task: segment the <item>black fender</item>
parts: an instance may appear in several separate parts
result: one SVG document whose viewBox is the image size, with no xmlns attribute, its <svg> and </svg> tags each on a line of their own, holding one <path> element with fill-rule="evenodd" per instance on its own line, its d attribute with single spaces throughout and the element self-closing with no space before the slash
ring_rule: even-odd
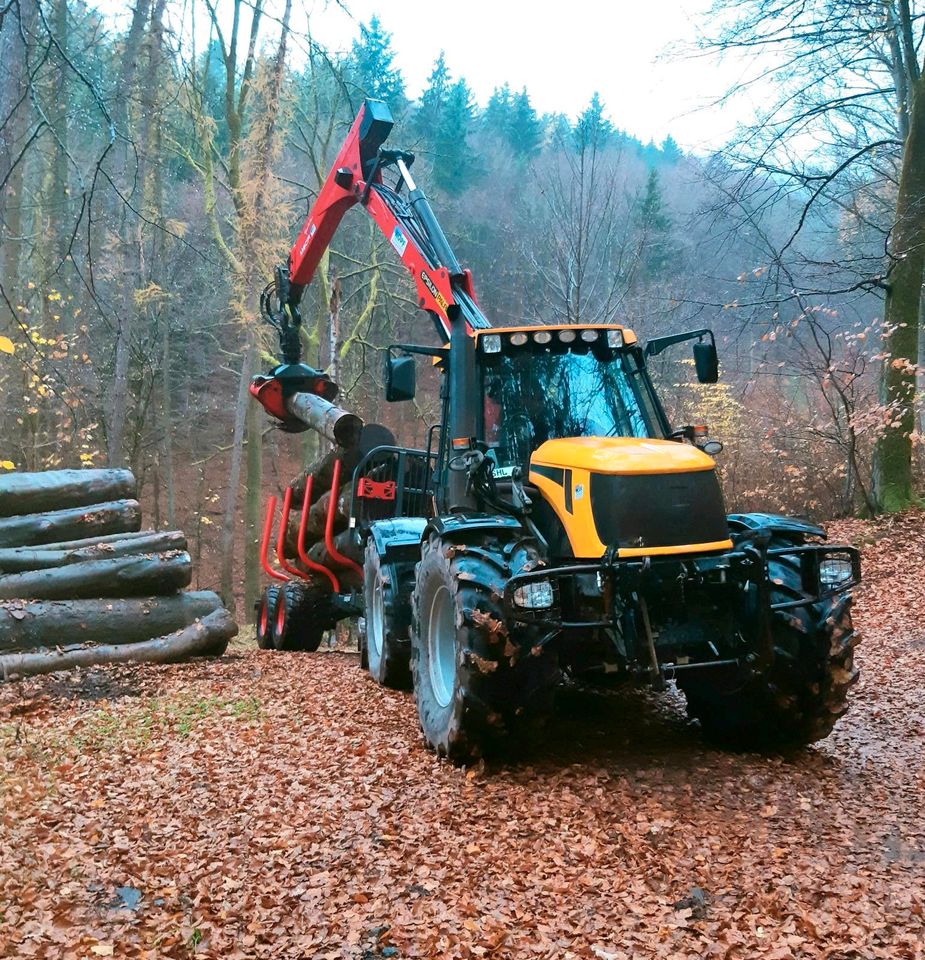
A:
<svg viewBox="0 0 925 960">
<path fill-rule="evenodd" d="M 827 538 L 826 530 L 806 519 L 765 513 L 750 513 L 746 514 L 731 514 L 727 519 L 733 540 L 744 539 L 758 535 L 778 535 L 798 539 L 801 543 L 808 537 Z"/>
<path fill-rule="evenodd" d="M 420 559 L 420 544 L 426 535 L 425 529 L 428 524 L 426 518 L 412 517 L 398 517 L 374 522 L 370 528 L 370 535 L 373 539 L 379 556 L 386 565 L 410 561 L 415 562 Z"/>
<path fill-rule="evenodd" d="M 426 540 L 432 532 L 448 540 L 465 543 L 469 534 L 480 534 L 493 530 L 505 533 L 510 536 L 519 532 L 530 535 L 523 524 L 516 518 L 498 514 L 488 514 L 474 513 L 472 514 L 448 514 L 432 518 L 427 524 L 423 532 L 422 540 Z"/>
</svg>

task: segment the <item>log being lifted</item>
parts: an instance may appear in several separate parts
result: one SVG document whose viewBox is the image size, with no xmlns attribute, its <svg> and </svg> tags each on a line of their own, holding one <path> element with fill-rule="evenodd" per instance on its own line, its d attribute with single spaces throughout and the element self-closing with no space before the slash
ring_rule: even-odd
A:
<svg viewBox="0 0 925 960">
<path fill-rule="evenodd" d="M 295 394 L 286 400 L 286 410 L 294 417 L 332 442 L 344 448 L 352 448 L 358 445 L 363 427 L 363 419 L 338 407 L 321 397 L 310 393 L 301 392 Z"/>
<path fill-rule="evenodd" d="M 26 676 L 104 664 L 136 662 L 174 663 L 195 655 L 221 656 L 229 640 L 237 634 L 238 627 L 230 613 L 223 608 L 170 635 L 134 644 L 91 646 L 67 650 L 0 655 L 0 679 L 11 680 Z"/>
<path fill-rule="evenodd" d="M 112 558 L 135 554 L 154 553 L 175 550 L 187 550 L 187 540 L 180 531 L 166 531 L 125 539 L 114 539 L 103 542 L 90 541 L 88 545 L 73 549 L 50 549 L 46 546 L 0 549 L 0 574 L 52 568 L 90 560 Z"/>
<path fill-rule="evenodd" d="M 45 512 L 136 497 L 136 480 L 129 470 L 113 469 L 79 470 L 70 469 L 28 473 L 11 473 L 0 476 L 0 517 Z"/>
<path fill-rule="evenodd" d="M 55 541 L 139 531 L 141 523 L 141 511 L 137 501 L 129 499 L 102 503 L 94 505 L 12 517 L 0 518 L 0 547 L 10 547 L 36 545 Z"/>
<path fill-rule="evenodd" d="M 116 645 L 137 643 L 165 635 L 205 617 L 223 606 L 220 596 L 210 591 L 176 593 L 163 597 L 62 600 L 0 601 L 0 650 L 63 646 L 76 643 L 98 643 Z"/>
<path fill-rule="evenodd" d="M 127 597 L 171 594 L 189 585 L 192 575 L 190 555 L 183 551 L 173 551 L 161 554 L 149 554 L 88 561 L 55 568 L 0 576 L 0 599 L 74 599 L 115 596 Z"/>
</svg>

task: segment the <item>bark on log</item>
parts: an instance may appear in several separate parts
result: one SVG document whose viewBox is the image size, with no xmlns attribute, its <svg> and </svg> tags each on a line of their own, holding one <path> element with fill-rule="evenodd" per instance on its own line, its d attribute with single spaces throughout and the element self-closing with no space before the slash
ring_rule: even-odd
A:
<svg viewBox="0 0 925 960">
<path fill-rule="evenodd" d="M 0 576 L 0 599 L 76 599 L 106 596 L 124 597 L 162 595 L 170 594 L 189 585 L 191 578 L 191 562 L 189 554 L 183 551 L 172 551 L 164 554 L 149 554 L 100 560 L 92 560 L 61 567 Z"/>
<path fill-rule="evenodd" d="M 354 471 L 361 459 L 374 448 L 380 446 L 394 445 L 395 437 L 389 429 L 379 424 L 366 424 L 361 431 L 358 445 L 348 449 L 335 448 L 314 461 L 303 473 L 292 482 L 294 507 L 300 510 L 304 495 L 305 485 L 307 476 L 313 476 L 312 503 L 316 502 L 322 495 L 330 489 L 334 464 L 338 457 L 342 458 L 341 477 L 345 480 L 351 479 Z"/>
<path fill-rule="evenodd" d="M 115 533 L 139 531 L 141 523 L 141 514 L 138 502 L 134 500 L 121 500 L 85 507 L 81 507 L 29 515 L 0 518 L 0 547 L 10 547 L 36 545 L 85 536 L 100 536 Z"/>
<path fill-rule="evenodd" d="M 95 665 L 134 662 L 173 663 L 198 655 L 220 656 L 231 638 L 237 634 L 238 628 L 230 613 L 223 608 L 208 615 L 201 620 L 169 635 L 135 644 L 119 646 L 106 645 L 74 648 L 68 650 L 0 655 L 0 677 L 7 681 L 27 676 Z"/>
<path fill-rule="evenodd" d="M 151 529 L 146 530 L 130 531 L 99 536 L 94 536 L 73 540 L 61 541 L 42 544 L 40 548 L 44 550 L 71 550 L 100 544 L 153 536 L 161 532 Z"/>
<path fill-rule="evenodd" d="M 358 445 L 364 421 L 356 415 L 336 406 L 318 395 L 301 392 L 293 395 L 285 400 L 285 405 L 289 414 L 330 441 L 344 448 L 350 448 Z"/>
<path fill-rule="evenodd" d="M 25 649 L 75 643 L 131 644 L 162 636 L 190 624 L 221 608 L 223 603 L 218 595 L 210 591 L 177 593 L 167 597 L 148 597 L 137 599 L 105 599 L 14 601 L 0 601 L 0 650 Z"/>
<path fill-rule="evenodd" d="M 0 549 L 0 573 L 10 573 L 52 568 L 90 560 L 111 558 L 144 553 L 157 553 L 174 550 L 186 550 L 187 544 L 185 536 L 179 531 L 169 531 L 142 537 L 98 543 L 72 550 L 51 550 L 46 547 L 32 548 L 12 548 Z"/>
<path fill-rule="evenodd" d="M 11 473 L 0 476 L 0 517 L 37 513 L 124 499 L 135 499 L 137 490 L 135 478 L 129 470 L 115 469 L 94 470 L 62 470 L 28 473 Z"/>
</svg>

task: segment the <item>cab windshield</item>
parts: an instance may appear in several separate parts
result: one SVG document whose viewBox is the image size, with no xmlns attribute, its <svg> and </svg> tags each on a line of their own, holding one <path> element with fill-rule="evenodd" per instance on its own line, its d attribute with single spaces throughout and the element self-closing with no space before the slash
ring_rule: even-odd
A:
<svg viewBox="0 0 925 960">
<path fill-rule="evenodd" d="M 598 344 L 575 343 L 568 348 L 552 346 L 542 350 L 510 347 L 500 354 L 481 354 L 484 405 L 483 436 L 492 449 L 499 468 L 527 465 L 532 452 L 548 439 L 572 437 L 661 437 L 663 433 L 649 382 L 631 351 L 614 349 Z"/>
</svg>

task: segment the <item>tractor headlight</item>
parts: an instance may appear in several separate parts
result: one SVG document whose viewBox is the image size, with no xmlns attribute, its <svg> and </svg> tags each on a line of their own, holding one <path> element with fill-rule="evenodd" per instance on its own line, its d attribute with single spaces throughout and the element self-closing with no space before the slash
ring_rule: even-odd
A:
<svg viewBox="0 0 925 960">
<path fill-rule="evenodd" d="M 622 330 L 607 330 L 607 346 L 613 349 L 618 349 L 624 347 L 624 339 Z"/>
<path fill-rule="evenodd" d="M 482 336 L 480 340 L 483 352 L 489 354 L 500 353 L 502 344 L 500 335 L 496 334 L 488 334 Z"/>
<path fill-rule="evenodd" d="M 819 566 L 819 579 L 822 590 L 827 591 L 835 590 L 849 584 L 853 581 L 853 566 L 850 558 L 842 556 L 829 556 L 822 560 Z"/>
<path fill-rule="evenodd" d="M 516 588 L 513 594 L 514 605 L 525 609 L 547 609 L 552 607 L 555 602 L 554 591 L 551 582 L 544 580 L 526 583 Z"/>
</svg>

